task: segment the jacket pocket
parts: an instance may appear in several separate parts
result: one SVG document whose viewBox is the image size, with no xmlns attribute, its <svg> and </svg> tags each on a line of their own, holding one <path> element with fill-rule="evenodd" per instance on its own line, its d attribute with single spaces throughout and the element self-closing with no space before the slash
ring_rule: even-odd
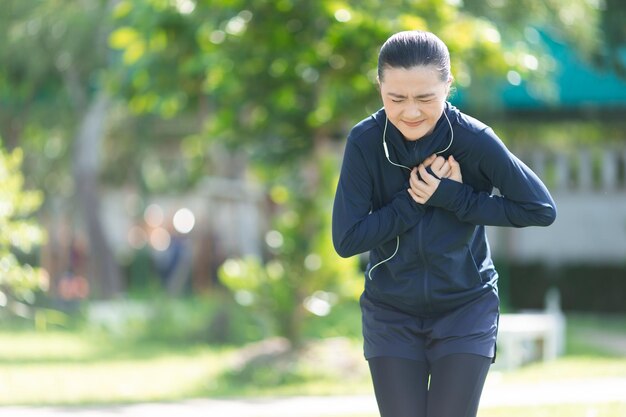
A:
<svg viewBox="0 0 626 417">
<path fill-rule="evenodd" d="M 442 291 L 452 293 L 476 287 L 482 283 L 482 279 L 474 258 L 468 246 L 464 246 L 456 250 L 436 255 L 436 261 L 432 262 L 433 270 L 437 279 L 433 286 Z"/>
</svg>

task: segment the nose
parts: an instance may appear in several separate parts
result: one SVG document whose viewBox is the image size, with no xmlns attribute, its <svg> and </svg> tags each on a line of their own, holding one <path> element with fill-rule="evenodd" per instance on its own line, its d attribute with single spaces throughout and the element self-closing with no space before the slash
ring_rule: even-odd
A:
<svg viewBox="0 0 626 417">
<path fill-rule="evenodd" d="M 404 113 L 405 117 L 412 119 L 419 118 L 417 117 L 421 116 L 421 112 L 419 103 L 415 102 L 409 102 L 409 103 L 405 109 Z"/>
</svg>

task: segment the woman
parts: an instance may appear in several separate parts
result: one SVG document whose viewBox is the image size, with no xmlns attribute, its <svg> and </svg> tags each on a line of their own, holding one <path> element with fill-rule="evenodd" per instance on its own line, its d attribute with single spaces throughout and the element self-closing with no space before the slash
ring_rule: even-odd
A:
<svg viewBox="0 0 626 417">
<path fill-rule="evenodd" d="M 490 365 L 495 359 L 495 346 L 499 312 L 497 285 L 498 275 L 493 265 L 484 226 L 548 226 L 555 220 L 555 204 L 544 184 L 524 163 L 510 153 L 491 128 L 458 110 L 446 101 L 452 82 L 449 53 L 445 44 L 431 32 L 409 31 L 392 35 L 382 47 L 378 59 L 378 81 L 384 108 L 355 125 L 348 137 L 333 209 L 333 241 L 338 254 L 346 258 L 369 250 L 370 261 L 365 272 L 365 289 L 361 298 L 365 357 L 368 361 L 381 417 L 467 417 L 476 415 L 483 386 Z"/>
</svg>

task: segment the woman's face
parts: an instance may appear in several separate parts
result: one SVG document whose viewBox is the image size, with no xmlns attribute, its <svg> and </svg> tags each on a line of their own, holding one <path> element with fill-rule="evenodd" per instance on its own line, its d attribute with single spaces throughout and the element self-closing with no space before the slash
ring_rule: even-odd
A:
<svg viewBox="0 0 626 417">
<path fill-rule="evenodd" d="M 383 79 L 378 81 L 385 110 L 389 121 L 398 128 L 407 140 L 415 141 L 431 133 L 442 113 L 449 90 L 451 81 L 441 81 L 439 73 L 433 66 L 417 66 L 409 69 L 386 67 L 383 73 Z"/>
</svg>

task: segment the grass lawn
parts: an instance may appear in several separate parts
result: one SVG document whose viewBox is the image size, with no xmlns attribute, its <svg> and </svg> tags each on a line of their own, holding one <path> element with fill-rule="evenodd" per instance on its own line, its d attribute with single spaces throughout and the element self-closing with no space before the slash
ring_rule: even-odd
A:
<svg viewBox="0 0 626 417">
<path fill-rule="evenodd" d="M 56 331 L 40 332 L 28 331 L 0 332 L 0 405 L 111 404 L 157 401 L 173 401 L 191 398 L 233 396 L 292 395 L 327 395 L 372 393 L 369 378 L 358 340 L 327 345 L 325 350 L 309 351 L 308 355 L 316 355 L 317 360 L 306 362 L 292 373 L 294 377 L 278 380 L 276 368 L 263 369 L 252 376 L 255 383 L 248 382 L 250 375 L 233 373 L 233 367 L 241 354 L 241 347 L 218 347 L 205 344 L 183 345 L 173 343 L 141 342 L 106 337 L 101 334 Z M 603 347 L 601 338 L 588 339 L 589 332 L 606 331 L 614 341 L 626 334 L 626 318 L 575 316 L 568 319 L 568 355 L 550 363 L 529 365 L 518 370 L 493 373 L 490 377 L 503 384 L 532 383 L 536 381 L 564 381 L 573 378 L 626 377 L 626 359 Z M 621 417 L 626 415 L 626 397 L 623 403 L 488 408 L 481 410 L 480 417 L 508 416 L 541 417 L 555 416 L 582 417 Z M 343 367 L 342 372 L 334 374 L 324 371 Z M 327 364 L 321 369 L 315 369 L 318 363 Z M 375 414 L 351 417 L 371 417 Z M 289 361 L 284 366 L 294 366 Z"/>
<path fill-rule="evenodd" d="M 42 334 L 34 333 L 0 334 L 0 404 L 54 404 L 115 403 L 181 399 L 203 390 L 210 391 L 212 382 L 223 369 L 228 350 L 204 347 L 167 347 L 162 345 L 113 343 L 98 337 L 89 338 L 84 335 L 58 332 L 47 332 Z"/>
</svg>

